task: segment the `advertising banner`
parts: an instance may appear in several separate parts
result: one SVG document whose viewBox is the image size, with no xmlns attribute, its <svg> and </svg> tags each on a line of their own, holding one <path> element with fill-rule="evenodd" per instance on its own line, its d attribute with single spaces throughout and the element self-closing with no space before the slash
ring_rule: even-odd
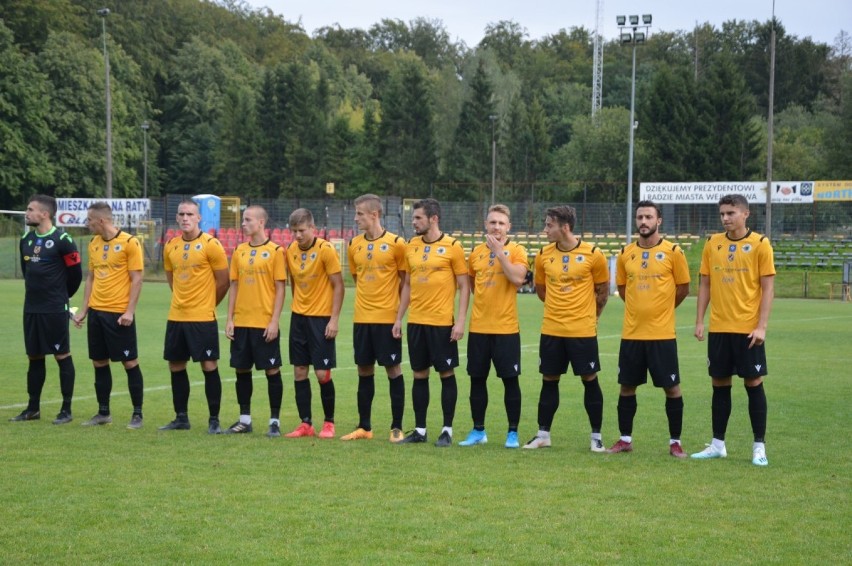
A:
<svg viewBox="0 0 852 566">
<path fill-rule="evenodd" d="M 814 189 L 814 200 L 821 201 L 848 201 L 852 200 L 852 180 L 844 181 L 816 181 Z"/>
<path fill-rule="evenodd" d="M 761 204 L 766 203 L 766 181 L 756 182 L 695 182 L 673 183 L 640 183 L 640 200 L 650 200 L 658 204 L 717 204 L 720 198 L 726 195 L 735 193 L 743 195 L 750 203 Z M 772 186 L 772 194 L 771 198 L 773 203 L 813 203 L 814 181 L 773 181 Z"/>
<path fill-rule="evenodd" d="M 114 224 L 119 227 L 128 228 L 137 226 L 140 221 L 149 219 L 151 206 L 149 199 L 108 199 L 86 198 L 57 198 L 57 204 L 56 225 L 63 227 L 86 227 L 87 208 L 94 202 L 106 202 L 110 204 L 113 214 Z"/>
</svg>

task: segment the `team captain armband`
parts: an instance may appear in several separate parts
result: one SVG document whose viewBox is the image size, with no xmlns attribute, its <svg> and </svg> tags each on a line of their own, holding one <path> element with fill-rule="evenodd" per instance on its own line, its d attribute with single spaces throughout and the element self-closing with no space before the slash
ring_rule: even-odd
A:
<svg viewBox="0 0 852 566">
<path fill-rule="evenodd" d="M 80 264 L 81 262 L 80 254 L 76 251 L 75 251 L 63 256 L 64 264 L 69 267 Z"/>
</svg>

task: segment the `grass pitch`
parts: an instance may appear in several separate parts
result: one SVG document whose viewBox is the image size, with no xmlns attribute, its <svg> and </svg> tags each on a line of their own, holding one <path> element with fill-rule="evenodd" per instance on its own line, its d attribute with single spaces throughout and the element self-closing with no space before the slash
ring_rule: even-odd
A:
<svg viewBox="0 0 852 566">
<path fill-rule="evenodd" d="M 745 392 L 735 386 L 726 460 L 680 462 L 668 456 L 664 395 L 649 385 L 639 389 L 633 454 L 591 454 L 580 380 L 566 376 L 561 383 L 562 402 L 554 423 L 551 450 L 504 450 L 505 420 L 500 381 L 491 376 L 487 427 L 490 443 L 480 447 L 437 449 L 431 445 L 393 446 L 385 440 L 390 418 L 385 376 L 378 372 L 373 421 L 376 437 L 371 441 L 267 439 L 264 435 L 268 413 L 265 379 L 256 374 L 253 403 L 255 434 L 208 437 L 202 375 L 197 365 L 190 366 L 192 431 L 161 433 L 155 429 L 172 418 L 169 375 L 161 354 L 169 296 L 166 284 L 146 283 L 138 311 L 141 363 L 145 378 L 145 427 L 137 432 L 123 428 L 131 413 L 124 371 L 114 363 L 113 425 L 91 429 L 79 425 L 97 410 L 84 331 L 71 330 L 77 373 L 73 423 L 59 427 L 49 424 L 60 403 L 56 363 L 49 361 L 40 422 L 7 423 L 22 408 L 27 396 L 21 320 L 23 282 L 0 280 L 0 358 L 5 366 L 0 381 L 0 523 L 0 562 L 69 563 L 272 563 L 362 564 L 723 563 L 849 563 L 852 552 L 850 537 L 850 442 L 845 430 L 849 423 L 852 304 L 777 299 L 771 319 L 768 343 L 768 469 L 751 466 L 751 437 Z M 679 310 L 679 347 L 685 405 L 683 443 L 688 452 L 699 451 L 710 438 L 710 386 L 705 367 L 705 345 L 691 338 L 695 302 L 689 298 Z M 522 442 L 534 435 L 540 378 L 536 371 L 541 304 L 533 295 L 522 295 L 523 390 Z M 622 311 L 621 300 L 612 297 L 600 325 L 605 444 L 612 444 L 618 436 L 616 366 Z M 352 289 L 348 289 L 338 346 L 336 422 L 338 437 L 357 425 L 356 374 L 351 358 Z M 469 429 L 468 382 L 462 357 L 454 441 L 462 440 Z M 231 370 L 221 367 L 224 386 L 222 424 L 228 426 L 238 415 Z M 286 369 L 282 430 L 297 425 L 290 371 Z M 431 442 L 440 430 L 440 384 L 434 375 L 428 427 Z M 406 364 L 406 427 L 414 425 L 410 397 L 411 374 Z M 314 415 L 321 415 L 318 388 L 314 382 Z M 227 342 L 222 336 L 223 366 L 227 366 Z"/>
</svg>

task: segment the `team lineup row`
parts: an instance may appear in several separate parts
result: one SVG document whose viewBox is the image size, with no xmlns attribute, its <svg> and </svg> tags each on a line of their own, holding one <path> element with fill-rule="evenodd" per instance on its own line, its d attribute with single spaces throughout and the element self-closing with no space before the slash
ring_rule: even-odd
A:
<svg viewBox="0 0 852 566">
<path fill-rule="evenodd" d="M 451 447 L 458 392 L 455 371 L 472 297 L 466 356 L 473 427 L 460 446 L 485 444 L 486 380 L 492 366 L 503 384 L 508 427 L 506 448 L 522 447 L 517 434 L 521 411 L 519 330 L 516 293 L 527 275 L 527 252 L 510 238 L 510 211 L 505 205 L 491 205 L 485 220 L 485 240 L 467 255 L 459 242 L 440 231 L 441 204 L 430 198 L 413 204 L 412 225 L 415 234 L 408 242 L 382 228 L 382 199 L 369 193 L 355 200 L 355 220 L 361 233 L 349 242 L 348 267 L 355 282 L 353 347 L 358 374 L 358 427 L 341 440 L 372 439 L 371 411 L 375 390 L 375 365 L 383 366 L 388 376 L 392 420 L 389 441 L 400 444 L 425 443 L 431 369 L 440 375 L 443 425 L 435 446 Z M 199 229 L 200 211 L 194 200 L 180 203 L 176 218 L 181 233 L 164 245 L 164 266 L 172 294 L 163 353 L 169 367 L 175 418 L 159 430 L 189 430 L 189 361 L 198 362 L 204 375 L 209 434 L 251 433 L 252 368 L 266 372 L 270 411 L 267 436 L 281 436 L 280 413 L 283 395 L 279 325 L 288 283 L 292 293 L 288 344 L 289 362 L 293 367 L 295 400 L 300 424 L 284 436 L 334 438 L 336 342 L 344 290 L 339 257 L 330 243 L 317 237 L 311 211 L 297 208 L 288 218 L 294 241 L 284 249 L 266 237 L 267 212 L 260 206 L 246 207 L 241 226 L 247 240 L 236 248 L 229 264 L 219 241 Z M 636 208 L 637 241 L 626 246 L 616 260 L 616 282 L 625 310 L 618 366 L 620 390 L 617 408 L 620 438 L 608 451 L 602 441 L 603 396 L 598 378 L 597 322 L 607 302 L 610 277 L 604 254 L 574 234 L 575 212 L 569 205 L 547 209 L 543 227 L 549 243 L 535 254 L 534 286 L 544 305 L 539 350 L 542 383 L 538 406 L 538 431 L 523 449 L 550 447 L 550 429 L 559 404 L 559 380 L 570 369 L 583 383 L 592 452 L 631 452 L 637 388 L 650 378 L 665 393 L 671 456 L 686 457 L 680 442 L 683 408 L 675 333 L 675 309 L 689 293 L 690 275 L 682 249 L 660 236 L 661 214 L 654 202 L 640 201 Z M 127 428 L 142 428 L 143 377 L 138 363 L 135 312 L 142 285 L 143 258 L 139 241 L 114 225 L 109 204 L 92 203 L 86 216 L 92 234 L 82 306 L 70 314 L 68 304 L 82 282 L 81 258 L 71 237 L 52 225 L 56 207 L 54 198 L 35 194 L 27 205 L 26 222 L 32 228 L 20 241 L 26 291 L 24 311 L 28 405 L 13 421 L 39 420 L 46 354 L 53 354 L 58 363 L 63 405 L 53 424 L 70 423 L 75 371 L 70 353 L 69 322 L 86 327 L 99 411 L 83 425 L 110 424 L 111 362 L 123 363 L 134 412 Z M 767 372 L 764 342 L 773 293 L 774 264 L 770 241 L 747 228 L 748 203 L 741 195 L 728 195 L 718 205 L 724 232 L 708 237 L 701 260 L 695 338 L 708 340 L 709 374 L 713 385 L 712 442 L 693 459 L 726 458 L 725 435 L 731 408 L 732 375 L 744 378 L 754 438 L 752 463 L 767 466 L 764 439 L 767 413 L 763 379 Z M 235 370 L 240 419 L 225 430 L 220 425 L 219 329 L 214 310 L 228 294 L 225 334 L 230 342 L 230 366 Z M 403 326 L 405 316 L 415 427 L 403 434 L 405 387 L 401 369 Z M 323 416 L 322 427 L 313 427 L 310 367 L 319 385 Z M 709 331 L 705 333 L 704 317 L 711 302 Z"/>
</svg>

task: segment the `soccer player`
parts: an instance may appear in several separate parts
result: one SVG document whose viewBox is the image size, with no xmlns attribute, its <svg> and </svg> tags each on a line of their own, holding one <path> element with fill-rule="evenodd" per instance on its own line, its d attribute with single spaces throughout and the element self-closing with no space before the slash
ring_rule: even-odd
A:
<svg viewBox="0 0 852 566">
<path fill-rule="evenodd" d="M 25 347 L 29 362 L 27 378 L 28 406 L 10 421 L 40 420 L 40 399 L 46 377 L 45 355 L 52 354 L 58 364 L 61 394 L 63 398 L 61 408 L 53 423 L 65 424 L 73 420 L 71 409 L 75 378 L 75 370 L 70 350 L 68 301 L 78 289 L 82 280 L 81 260 L 76 245 L 68 234 L 53 225 L 52 219 L 57 211 L 54 197 L 38 194 L 30 197 L 25 215 L 25 222 L 31 229 L 20 240 L 21 266 L 25 282 L 25 295 L 23 319 Z"/>
<path fill-rule="evenodd" d="M 393 336 L 392 330 L 399 307 L 405 248 L 405 240 L 385 230 L 381 223 L 383 211 L 381 198 L 373 194 L 365 194 L 355 199 L 355 222 L 362 233 L 350 240 L 348 257 L 349 268 L 356 285 L 353 332 L 354 353 L 359 377 L 357 397 L 360 424 L 352 433 L 342 436 L 340 440 L 372 439 L 371 411 L 375 388 L 374 377 L 376 363 L 385 367 L 388 379 L 392 415 L 391 420 L 390 441 L 396 443 L 403 439 L 402 425 L 405 397 L 404 380 L 400 364 L 402 356 L 401 338 Z"/>
<path fill-rule="evenodd" d="M 143 376 L 139 365 L 135 313 L 142 286 L 143 270 L 143 251 L 138 239 L 114 226 L 111 206 L 105 202 L 94 202 L 87 209 L 87 226 L 94 236 L 89 245 L 88 269 L 82 306 L 73 318 L 76 327 L 81 328 L 88 314 L 87 330 L 89 355 L 94 367 L 98 413 L 83 424 L 87 426 L 110 424 L 112 420 L 110 409 L 110 397 L 113 385 L 110 361 L 121 362 L 125 369 L 132 406 L 132 414 L 127 429 L 140 429 L 143 425 Z"/>
<path fill-rule="evenodd" d="M 600 368 L 597 338 L 597 322 L 607 302 L 609 279 L 607 261 L 602 252 L 590 243 L 584 242 L 573 233 L 576 217 L 574 207 L 558 206 L 546 210 L 545 231 L 549 243 L 540 250 L 535 259 L 535 282 L 537 295 L 544 303 L 544 317 L 541 329 L 540 346 L 540 370 L 543 380 L 538 407 L 539 432 L 523 448 L 534 449 L 551 446 L 550 428 L 559 404 L 559 379 L 571 364 L 575 375 L 579 375 L 584 386 L 584 404 L 591 427 L 591 451 L 605 452 L 600 432 L 602 424 L 603 397 L 597 375 Z"/>
<path fill-rule="evenodd" d="M 624 247 L 617 259 L 616 282 L 620 297 L 625 303 L 624 321 L 618 362 L 620 393 L 617 409 L 621 438 L 610 448 L 609 453 L 632 452 L 633 421 L 637 409 L 636 388 L 647 382 L 647 373 L 650 372 L 654 386 L 664 389 L 666 398 L 665 409 L 668 420 L 670 438 L 669 451 L 672 456 L 679 458 L 687 457 L 681 446 L 683 403 L 680 385 L 675 324 L 675 309 L 688 296 L 690 277 L 687 262 L 682 249 L 662 237 L 658 231 L 663 219 L 659 207 L 651 201 L 640 201 L 636 206 L 635 220 L 639 236 L 638 240 Z"/>
<path fill-rule="evenodd" d="M 330 371 L 336 366 L 336 346 L 335 341 L 339 328 L 339 317 L 344 295 L 344 290 L 339 258 L 331 243 L 316 236 L 314 218 L 309 210 L 301 208 L 292 211 L 288 224 L 295 240 L 286 249 L 288 271 L 293 294 L 289 335 L 289 361 L 294 367 L 294 384 L 296 405 L 301 422 L 292 432 L 285 434 L 289 438 L 317 436 L 313 426 L 311 405 L 312 399 L 311 386 L 308 376 L 308 367 L 312 365 L 320 387 L 320 395 L 325 417 L 319 438 L 333 438 L 335 434 L 334 416 L 335 402 L 335 390 Z"/>
<path fill-rule="evenodd" d="M 736 373 L 743 379 L 749 402 L 749 412 L 754 439 L 752 464 L 760 466 L 768 466 L 764 441 L 767 416 L 767 402 L 762 379 L 768 373 L 765 349 L 766 332 L 774 293 L 775 270 L 772 248 L 768 238 L 749 229 L 746 224 L 749 214 L 748 202 L 741 194 L 723 196 L 719 202 L 719 212 L 725 232 L 711 235 L 705 244 L 701 259 L 695 337 L 702 342 L 705 337 L 704 318 L 708 305 L 712 303 L 708 349 L 708 369 L 713 388 L 712 405 L 712 419 L 713 439 L 706 449 L 691 456 L 697 459 L 723 458 L 727 456 L 725 436 L 731 409 L 732 374 Z"/>
<path fill-rule="evenodd" d="M 459 241 L 444 235 L 440 228 L 441 205 L 434 199 L 428 198 L 413 203 L 412 224 L 415 234 L 407 244 L 403 267 L 405 272 L 400 307 L 393 329 L 394 336 L 402 338 L 402 316 L 408 309 L 407 341 L 413 377 L 412 398 L 415 417 L 415 429 L 399 443 L 425 443 L 427 439 L 426 425 L 429 400 L 429 371 L 431 365 L 440 375 L 442 386 L 441 402 L 443 413 L 443 428 L 435 446 L 448 447 L 452 445 L 452 426 L 458 394 L 454 368 L 458 366 L 458 341 L 463 338 L 470 293 L 470 285 L 464 251 Z M 454 303 L 457 289 L 459 294 L 458 316 L 454 318 Z"/>
<path fill-rule="evenodd" d="M 243 214 L 242 229 L 249 241 L 241 243 L 234 251 L 230 265 L 230 287 L 226 328 L 226 337 L 230 340 L 231 366 L 236 372 L 235 388 L 240 411 L 239 420 L 226 430 L 225 434 L 252 433 L 251 400 L 253 391 L 252 366 L 265 371 L 270 409 L 268 437 L 280 437 L 280 410 L 283 394 L 283 384 L 280 370 L 281 362 L 279 328 L 279 321 L 284 302 L 286 289 L 286 258 L 282 247 L 270 241 L 265 231 L 268 215 L 264 208 L 254 205 L 246 208 Z"/>
<path fill-rule="evenodd" d="M 519 385 L 521 362 L 520 338 L 517 308 L 517 293 L 528 271 L 527 252 L 522 246 L 510 240 L 508 234 L 511 228 L 509 208 L 501 203 L 490 206 L 485 222 L 486 241 L 475 247 L 469 257 L 469 276 L 473 302 L 467 346 L 467 371 L 471 379 L 470 400 L 473 428 L 460 446 L 486 444 L 485 415 L 488 403 L 487 377 L 492 363 L 504 386 L 504 400 L 508 421 L 508 429 L 505 448 L 519 448 L 517 429 L 521 412 L 521 391 Z"/>
<path fill-rule="evenodd" d="M 209 409 L 208 434 L 222 433 L 219 418 L 222 389 L 218 368 L 219 350 L 219 335 L 215 309 L 227 292 L 229 284 L 227 259 L 221 243 L 214 237 L 201 231 L 199 227 L 201 216 L 197 202 L 189 200 L 180 203 L 176 217 L 181 233 L 166 244 L 164 252 L 164 265 L 168 284 L 173 292 L 165 336 L 164 359 L 168 361 L 171 378 L 173 402 L 176 418 L 159 430 L 189 430 L 188 409 L 190 385 L 187 370 L 188 359 L 199 362 L 205 379 L 205 392 Z"/>
</svg>

